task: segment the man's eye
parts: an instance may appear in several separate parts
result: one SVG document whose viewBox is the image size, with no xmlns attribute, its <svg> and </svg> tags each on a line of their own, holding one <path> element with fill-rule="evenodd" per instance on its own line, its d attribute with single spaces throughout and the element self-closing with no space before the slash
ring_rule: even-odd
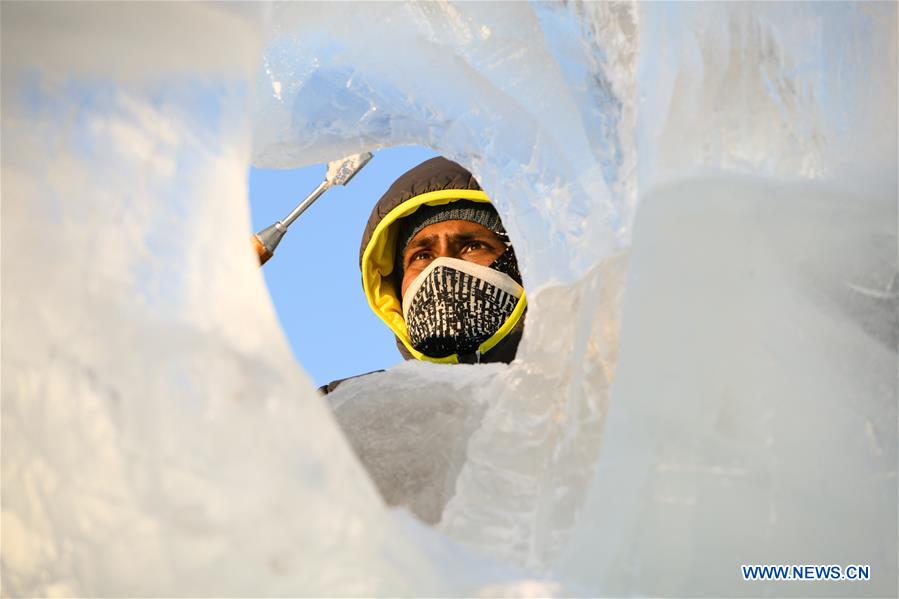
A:
<svg viewBox="0 0 899 599">
<path fill-rule="evenodd" d="M 472 241 L 465 246 L 464 251 L 474 251 L 481 250 L 486 248 L 485 244 L 479 241 Z"/>
<path fill-rule="evenodd" d="M 420 260 L 426 260 L 430 258 L 430 252 L 423 251 L 415 254 L 410 258 L 410 263 Z"/>
</svg>

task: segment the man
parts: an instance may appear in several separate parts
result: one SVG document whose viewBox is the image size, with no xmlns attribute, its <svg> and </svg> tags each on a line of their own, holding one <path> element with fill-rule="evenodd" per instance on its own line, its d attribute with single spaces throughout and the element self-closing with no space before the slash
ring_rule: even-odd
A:
<svg viewBox="0 0 899 599">
<path fill-rule="evenodd" d="M 471 173 L 456 163 L 441 157 L 423 162 L 397 179 L 375 205 L 363 234 L 360 252 L 363 288 L 371 308 L 395 334 L 399 350 L 404 357 L 441 363 L 511 362 L 514 358 L 522 333 L 526 300 L 514 251 L 497 212 Z M 321 387 L 323 394 L 333 391 L 343 380 Z"/>
</svg>

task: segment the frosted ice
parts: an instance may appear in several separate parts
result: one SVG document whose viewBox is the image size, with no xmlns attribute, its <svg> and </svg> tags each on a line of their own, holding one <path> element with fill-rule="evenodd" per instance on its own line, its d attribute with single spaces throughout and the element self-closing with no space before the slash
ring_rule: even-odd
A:
<svg viewBox="0 0 899 599">
<path fill-rule="evenodd" d="M 473 431 L 480 423 L 488 398 L 471 394 L 472 389 L 489 383 L 503 368 L 499 365 L 480 367 L 464 365 L 452 370 L 428 363 L 408 362 L 388 371 L 346 381 L 328 397 L 336 418 L 351 445 L 388 504 L 407 507 L 424 522 L 434 524 L 440 521 L 446 503 L 453 494 L 459 470 L 465 459 L 467 445 Z M 426 395 L 421 392 L 422 387 L 434 387 Z"/>
<path fill-rule="evenodd" d="M 896 595 L 896 170 L 896 4 L 790 3 L 517 3 L 55 4 L 3 2 L 2 7 L 2 531 L 2 590 L 5 595 L 654 595 Z M 292 359 L 247 245 L 246 166 L 301 166 L 387 145 L 424 144 L 468 165 L 494 198 L 516 243 L 531 301 L 520 359 L 507 367 L 449 367 L 413 363 L 344 386 L 324 403 Z M 751 584 L 739 579 L 740 563 L 871 563 L 869 583 Z M 435 530 L 385 502 L 409 508 Z"/>
</svg>

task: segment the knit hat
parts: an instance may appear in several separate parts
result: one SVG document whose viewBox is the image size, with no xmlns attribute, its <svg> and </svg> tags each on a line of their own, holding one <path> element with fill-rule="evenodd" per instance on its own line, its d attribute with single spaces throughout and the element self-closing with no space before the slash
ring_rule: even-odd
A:
<svg viewBox="0 0 899 599">
<path fill-rule="evenodd" d="M 479 224 L 499 235 L 505 235 L 505 230 L 497 212 L 491 204 L 466 200 L 458 200 L 448 204 L 428 206 L 423 206 L 407 217 L 401 220 L 397 241 L 397 255 L 401 256 L 409 242 L 414 238 L 416 234 L 426 227 L 434 224 L 451 220 L 462 220 Z"/>
</svg>

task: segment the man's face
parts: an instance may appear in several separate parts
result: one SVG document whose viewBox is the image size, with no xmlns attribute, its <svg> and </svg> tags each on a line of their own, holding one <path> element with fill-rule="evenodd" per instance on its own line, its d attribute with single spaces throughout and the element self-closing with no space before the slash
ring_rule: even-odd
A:
<svg viewBox="0 0 899 599">
<path fill-rule="evenodd" d="M 447 257 L 465 260 L 484 266 L 488 266 L 504 253 L 507 247 L 501 238 L 489 229 L 479 224 L 463 220 L 450 220 L 429 225 L 417 233 L 406 246 L 402 256 L 404 273 L 401 288 L 402 295 L 419 273 L 423 270 L 436 258 Z"/>
</svg>

